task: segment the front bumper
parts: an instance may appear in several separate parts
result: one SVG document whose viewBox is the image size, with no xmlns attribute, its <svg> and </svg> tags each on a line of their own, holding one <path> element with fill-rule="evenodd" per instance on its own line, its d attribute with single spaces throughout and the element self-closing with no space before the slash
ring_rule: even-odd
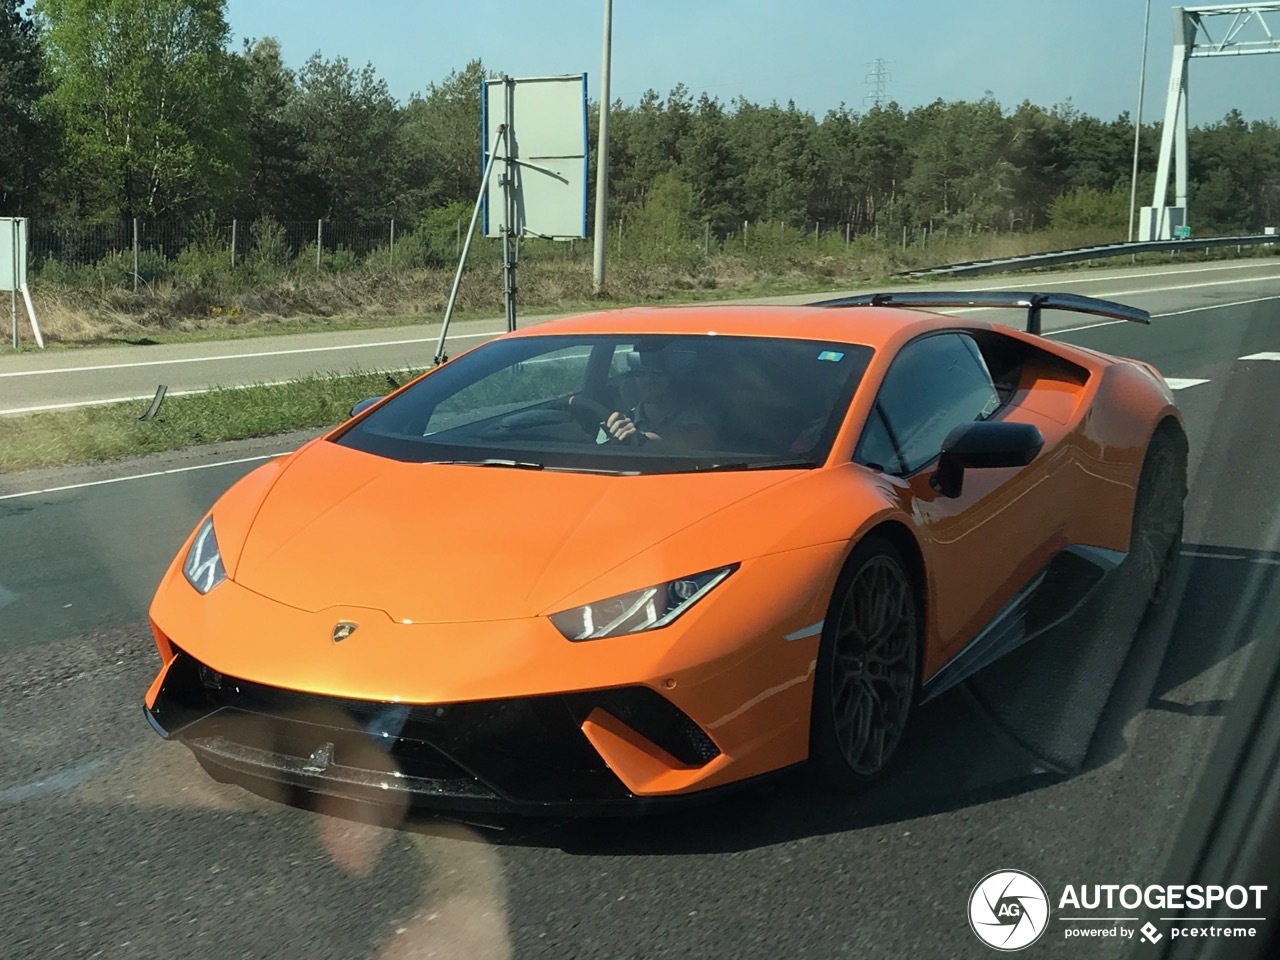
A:
<svg viewBox="0 0 1280 960">
<path fill-rule="evenodd" d="M 252 776 L 357 798 L 406 794 L 415 801 L 460 809 L 576 810 L 599 804 L 630 807 L 708 793 L 795 765 L 807 757 L 810 697 L 818 635 L 807 628 L 825 612 L 824 571 L 831 568 L 831 545 L 758 558 L 673 625 L 642 634 L 582 643 L 568 642 L 545 617 L 477 622 L 403 623 L 371 609 L 342 605 L 311 613 L 282 605 L 228 580 L 203 597 L 190 587 L 175 562 L 152 603 L 151 620 L 163 667 L 144 697 L 148 718 L 161 734 L 187 743 L 216 776 Z M 330 637 L 335 621 L 358 621 L 359 633 L 338 643 Z"/>
<path fill-rule="evenodd" d="M 641 812 L 658 802 L 689 798 L 637 796 L 610 769 L 590 735 L 593 730 L 628 737 L 666 766 L 697 772 L 725 759 L 711 737 L 665 697 L 645 686 L 491 701 L 424 706 L 342 699 L 290 691 L 220 675 L 187 653 L 177 650 L 145 715 L 159 735 L 185 743 L 211 770 L 227 779 L 265 780 L 319 793 L 376 803 L 410 803 L 415 806 L 471 812 L 566 813 Z"/>
</svg>

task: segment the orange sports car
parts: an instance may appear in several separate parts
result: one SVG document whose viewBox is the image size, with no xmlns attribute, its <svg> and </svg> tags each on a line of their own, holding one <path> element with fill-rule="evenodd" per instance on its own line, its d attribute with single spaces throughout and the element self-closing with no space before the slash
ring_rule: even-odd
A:
<svg viewBox="0 0 1280 960">
<path fill-rule="evenodd" d="M 363 799 L 394 797 L 461 811 L 609 812 L 702 795 L 807 763 L 833 789 L 857 789 L 886 770 L 914 707 L 1068 616 L 1110 572 L 1128 570 L 1157 601 L 1167 590 L 1181 535 L 1188 443 L 1170 390 L 1153 367 L 1038 337 L 1041 310 L 1057 308 L 1148 323 L 1143 310 L 1066 294 L 920 293 L 875 295 L 798 307 L 719 306 L 616 310 L 503 335 L 437 367 L 389 396 L 359 405 L 345 424 L 239 480 L 198 525 L 164 576 L 149 612 L 163 666 L 144 699 L 154 730 L 186 744 L 215 777 L 280 781 L 305 790 Z M 1023 306 L 1029 331 L 928 311 L 928 307 Z"/>
</svg>

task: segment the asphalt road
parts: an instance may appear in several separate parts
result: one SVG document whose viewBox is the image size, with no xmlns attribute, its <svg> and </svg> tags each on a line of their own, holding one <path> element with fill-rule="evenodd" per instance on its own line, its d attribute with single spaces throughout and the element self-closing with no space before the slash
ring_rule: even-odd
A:
<svg viewBox="0 0 1280 960">
<path fill-rule="evenodd" d="M 74 351 L 0 352 L 0 415 L 123 400 L 148 401 L 162 383 L 175 395 L 223 386 L 276 382 L 318 372 L 397 369 L 430 366 L 436 350 L 441 325 L 435 321 L 419 326 L 196 343 L 124 346 Z M 1224 292 L 1237 301 L 1265 295 L 1280 278 L 1280 257 L 1230 262 L 1140 269 L 1117 267 L 1081 272 L 1051 273 L 991 281 L 955 281 L 953 288 L 970 289 L 1010 288 L 1051 289 L 1124 300 L 1138 292 L 1152 311 L 1183 309 L 1220 300 Z M 452 324 L 446 351 L 451 356 L 505 329 L 505 321 L 494 319 Z M 1049 313 L 1045 314 L 1045 330 L 1079 326 L 1079 316 Z M 753 302 L 800 303 L 844 295 L 851 291 L 834 291 L 828 294 L 769 298 Z M 521 319 L 522 327 L 554 318 L 533 316 Z"/>
<path fill-rule="evenodd" d="M 797 779 L 781 781 L 703 809 L 634 821 L 543 823 L 493 831 L 419 818 L 381 827 L 299 808 L 209 780 L 182 747 L 157 740 L 142 719 L 138 701 L 157 666 L 142 611 L 170 553 L 212 500 L 253 463 L 211 464 L 274 453 L 275 443 L 240 445 L 104 468 L 6 476 L 0 484 L 0 794 L 0 957 L 603 957 L 990 957 L 968 927 L 965 909 L 973 885 L 994 869 L 1027 870 L 1053 891 L 1067 884 L 1156 882 L 1184 808 L 1258 640 L 1280 605 L 1280 453 L 1275 442 L 1280 378 L 1280 345 L 1280 278 L 1261 282 L 1242 270 L 1107 280 L 1080 293 L 1179 287 L 1121 297 L 1165 315 L 1148 328 L 1116 323 L 1060 334 L 1073 342 L 1153 361 L 1178 383 L 1193 454 L 1183 561 L 1174 604 L 1140 626 L 1132 599 L 1121 594 L 923 709 L 895 776 L 856 802 L 817 798 Z M 1118 940 L 1074 941 L 1056 909 L 1048 932 L 1027 956 L 1121 956 L 1129 945 Z"/>
</svg>

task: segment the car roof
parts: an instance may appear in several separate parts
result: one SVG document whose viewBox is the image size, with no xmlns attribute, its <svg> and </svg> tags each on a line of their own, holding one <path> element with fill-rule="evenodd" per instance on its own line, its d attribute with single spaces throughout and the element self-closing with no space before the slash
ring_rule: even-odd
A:
<svg viewBox="0 0 1280 960">
<path fill-rule="evenodd" d="M 967 327 L 976 325 L 954 317 L 916 310 L 890 307 L 825 307 L 782 305 L 702 305 L 688 306 L 626 308 L 585 314 L 540 324 L 519 331 L 514 336 L 630 334 L 706 334 L 833 341 L 877 348 L 937 327 Z"/>
</svg>

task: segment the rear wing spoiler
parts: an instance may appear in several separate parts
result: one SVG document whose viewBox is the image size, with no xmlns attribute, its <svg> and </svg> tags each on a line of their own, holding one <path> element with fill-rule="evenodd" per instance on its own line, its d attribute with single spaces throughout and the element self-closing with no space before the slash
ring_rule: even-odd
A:
<svg viewBox="0 0 1280 960">
<path fill-rule="evenodd" d="M 1041 334 L 1041 311 L 1046 309 L 1070 311 L 1145 324 L 1151 323 L 1148 311 L 1111 301 L 1068 293 L 1037 293 L 994 291 L 961 292 L 951 291 L 906 291 L 894 293 L 876 293 L 817 302 L 808 305 L 820 307 L 841 307 L 885 306 L 905 308 L 1022 308 L 1027 310 L 1027 333 Z"/>
</svg>

